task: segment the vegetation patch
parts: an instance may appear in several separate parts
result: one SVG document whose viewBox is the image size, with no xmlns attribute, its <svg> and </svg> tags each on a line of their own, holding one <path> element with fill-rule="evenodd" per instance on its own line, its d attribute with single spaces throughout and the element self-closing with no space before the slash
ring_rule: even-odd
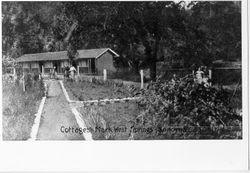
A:
<svg viewBox="0 0 250 173">
<path fill-rule="evenodd" d="M 92 100 L 110 99 L 115 98 L 123 98 L 133 96 L 127 88 L 120 85 L 120 86 L 109 81 L 105 82 L 98 80 L 95 81 L 91 82 L 86 81 L 74 82 L 67 81 L 65 82 L 64 83 L 67 91 L 69 91 L 69 96 L 73 99 L 77 99 L 81 101 Z"/>
<path fill-rule="evenodd" d="M 94 135 L 94 139 L 129 139 L 140 140 L 171 139 L 242 139 L 242 104 L 241 100 L 242 96 L 240 86 L 237 91 L 230 88 L 220 88 L 211 86 L 207 83 L 198 83 L 192 74 L 182 78 L 175 78 L 171 80 L 163 80 L 159 79 L 155 82 L 151 82 L 145 89 L 132 88 L 128 89 L 129 95 L 136 96 L 140 96 L 139 100 L 127 103 L 116 103 L 108 105 L 88 106 L 84 107 L 79 110 L 83 116 L 84 119 Z M 91 88 L 85 92 L 91 94 L 92 84 L 100 87 L 104 87 L 107 95 L 108 96 L 116 97 L 116 95 L 108 94 L 116 90 L 110 86 L 106 88 L 104 84 L 93 84 L 84 82 L 79 84 L 71 84 L 80 88 Z M 103 93 L 103 89 L 94 88 L 92 92 L 94 96 L 90 95 L 87 99 L 94 98 L 100 99 L 99 94 Z M 117 128 L 122 133 L 117 133 L 114 128 Z M 77 94 L 77 90 L 71 89 L 73 93 Z"/>
<path fill-rule="evenodd" d="M 117 103 L 101 106 L 93 106 L 78 108 L 78 110 L 82 115 L 87 127 L 92 134 L 94 140 L 126 140 L 130 138 L 131 134 L 131 130 L 133 125 L 133 121 L 139 114 L 139 109 L 138 105 L 134 102 L 131 102 L 127 103 Z"/>
<path fill-rule="evenodd" d="M 27 83 L 26 87 L 27 91 L 23 92 L 22 84 L 17 79 L 17 82 L 13 82 L 13 80 L 8 78 L 3 78 L 3 140 L 27 140 L 30 136 L 31 129 L 34 122 L 35 116 L 34 116 L 38 110 L 39 104 L 44 94 L 43 80 L 37 81 L 31 81 L 30 76 L 25 78 L 25 79 L 31 83 Z"/>
<path fill-rule="evenodd" d="M 134 139 L 242 139 L 242 113 L 241 96 L 240 92 L 236 93 L 232 91 L 213 87 L 201 82 L 201 84 L 195 81 L 192 75 L 190 77 L 182 78 L 176 78 L 169 81 L 162 81 L 159 79 L 155 82 L 150 83 L 145 90 L 141 90 L 139 94 L 141 97 L 138 104 L 144 109 L 135 120 L 135 127 L 140 128 L 151 129 L 152 133 L 134 134 Z"/>
</svg>

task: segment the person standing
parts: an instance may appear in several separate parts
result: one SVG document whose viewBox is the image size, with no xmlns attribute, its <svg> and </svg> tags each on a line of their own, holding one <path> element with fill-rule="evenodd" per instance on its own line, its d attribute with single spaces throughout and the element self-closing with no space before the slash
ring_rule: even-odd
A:
<svg viewBox="0 0 250 173">
<path fill-rule="evenodd" d="M 203 83 L 202 82 L 204 72 L 202 71 L 200 67 L 199 67 L 196 73 L 196 79 L 199 84 Z"/>
<path fill-rule="evenodd" d="M 72 64 L 69 70 L 70 74 L 70 78 L 72 79 L 72 82 L 75 78 L 76 69 Z"/>
<path fill-rule="evenodd" d="M 68 65 L 66 66 L 64 66 L 64 79 L 69 79 L 69 69 L 70 69 Z"/>
</svg>

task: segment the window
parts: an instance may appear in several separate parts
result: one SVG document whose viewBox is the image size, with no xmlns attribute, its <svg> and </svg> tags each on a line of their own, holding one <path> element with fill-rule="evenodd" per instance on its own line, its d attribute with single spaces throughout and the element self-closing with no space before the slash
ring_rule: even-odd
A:
<svg viewBox="0 0 250 173">
<path fill-rule="evenodd" d="M 31 63 L 31 68 L 39 68 L 39 64 L 35 62 L 33 63 Z"/>
<path fill-rule="evenodd" d="M 29 64 L 27 63 L 23 63 L 23 68 L 29 68 Z"/>
<path fill-rule="evenodd" d="M 88 63 L 87 60 L 80 60 L 79 62 L 79 66 L 82 67 L 88 67 Z"/>
<path fill-rule="evenodd" d="M 65 60 L 66 61 L 61 61 L 61 67 L 68 66 L 69 66 L 69 62 Z"/>
<path fill-rule="evenodd" d="M 47 68 L 53 68 L 53 63 L 51 62 L 45 62 L 44 67 Z"/>
</svg>

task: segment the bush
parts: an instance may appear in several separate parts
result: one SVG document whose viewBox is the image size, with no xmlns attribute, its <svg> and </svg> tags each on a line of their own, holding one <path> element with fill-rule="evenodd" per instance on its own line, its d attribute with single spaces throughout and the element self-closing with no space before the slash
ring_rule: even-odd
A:
<svg viewBox="0 0 250 173">
<path fill-rule="evenodd" d="M 158 79 L 155 83 L 151 82 L 145 90 L 138 91 L 141 98 L 138 103 L 144 111 L 136 118 L 134 122 L 136 128 L 140 128 L 153 129 L 152 133 L 134 134 L 134 139 L 142 139 L 140 138 L 149 139 L 229 139 L 242 138 L 242 117 L 230 104 L 230 93 L 224 90 L 196 83 L 193 77 L 173 79 L 169 81 L 162 81 Z"/>
</svg>

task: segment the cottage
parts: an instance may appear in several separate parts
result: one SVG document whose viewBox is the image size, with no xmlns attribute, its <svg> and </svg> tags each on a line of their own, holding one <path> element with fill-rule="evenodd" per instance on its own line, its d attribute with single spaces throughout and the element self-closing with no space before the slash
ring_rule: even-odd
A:
<svg viewBox="0 0 250 173">
<path fill-rule="evenodd" d="M 76 58 L 76 67 L 79 74 L 101 74 L 103 73 L 103 69 L 107 69 L 107 71 L 113 72 L 117 70 L 114 66 L 113 59 L 115 57 L 119 57 L 119 55 L 115 52 L 109 48 L 101 48 L 99 49 L 90 49 L 78 50 L 78 54 Z M 55 67 L 57 73 L 59 74 L 63 74 L 64 68 L 65 67 L 70 65 L 69 63 L 69 59 L 67 55 L 67 51 L 60 51 L 58 52 L 51 52 L 32 54 L 25 54 L 18 58 L 17 57 L 17 62 L 21 64 L 24 71 L 40 72 L 40 73 L 44 74 L 48 74 L 53 67 Z"/>
</svg>

